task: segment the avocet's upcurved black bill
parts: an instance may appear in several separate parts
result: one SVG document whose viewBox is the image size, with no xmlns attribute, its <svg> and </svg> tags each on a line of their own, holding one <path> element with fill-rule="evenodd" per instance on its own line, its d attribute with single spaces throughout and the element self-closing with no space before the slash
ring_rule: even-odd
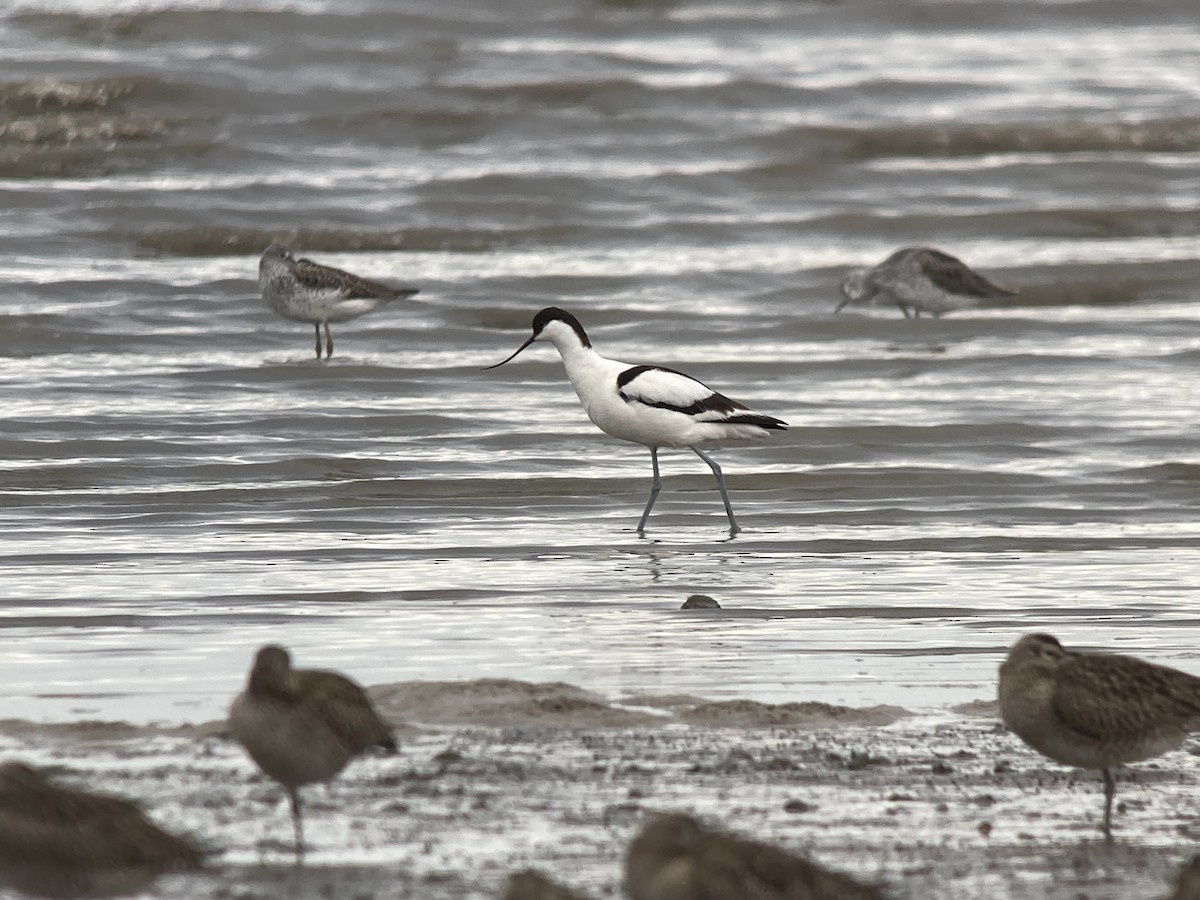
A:
<svg viewBox="0 0 1200 900">
<path fill-rule="evenodd" d="M 504 360 L 496 364 L 485 367 L 481 370 L 487 370 L 496 368 L 505 364 L 513 359 L 531 344 L 537 337 L 537 333 L 529 337 L 520 347 Z"/>
</svg>

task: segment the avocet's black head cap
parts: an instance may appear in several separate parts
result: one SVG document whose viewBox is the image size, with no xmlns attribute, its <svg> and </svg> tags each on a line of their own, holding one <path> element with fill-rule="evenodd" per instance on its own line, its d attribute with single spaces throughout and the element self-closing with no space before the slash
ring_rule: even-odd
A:
<svg viewBox="0 0 1200 900">
<path fill-rule="evenodd" d="M 570 313 L 558 307 L 547 307 L 538 312 L 534 317 L 532 324 L 532 335 L 507 358 L 499 363 L 483 368 L 486 370 L 495 368 L 505 364 L 514 358 L 540 337 L 545 329 L 553 322 L 562 322 L 573 330 L 584 347 L 590 347 L 591 343 L 579 321 Z"/>
<path fill-rule="evenodd" d="M 573 329 L 579 338 L 582 345 L 586 347 L 591 347 L 590 341 L 580 323 L 572 314 L 558 307 L 546 307 L 536 314 L 532 323 L 532 328 L 535 338 L 553 321 L 561 321 Z"/>
</svg>

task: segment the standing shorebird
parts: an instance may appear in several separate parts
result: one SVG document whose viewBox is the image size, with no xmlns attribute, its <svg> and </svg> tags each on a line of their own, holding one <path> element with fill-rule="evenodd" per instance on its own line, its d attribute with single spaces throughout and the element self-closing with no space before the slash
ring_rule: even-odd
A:
<svg viewBox="0 0 1200 900">
<path fill-rule="evenodd" d="M 363 689 L 351 679 L 333 671 L 292 669 L 290 653 L 279 645 L 266 645 L 258 651 L 245 689 L 234 699 L 229 716 L 230 731 L 264 773 L 282 785 L 289 794 L 297 854 L 304 854 L 300 786 L 329 780 L 342 770 L 351 759 L 376 745 L 393 754 L 399 749 L 391 730 L 377 713 Z"/>
<path fill-rule="evenodd" d="M 1200 728 L 1200 677 L 1124 655 L 1067 651 L 1056 638 L 1045 634 L 1029 634 L 1017 640 L 999 670 L 999 703 L 1002 721 L 1033 749 L 1062 764 L 1101 770 L 1106 791 L 1102 832 L 1111 842 L 1111 814 L 1115 785 L 1112 772 L 1114 766 L 1148 759 L 1179 748 L 1188 734 Z"/>
<path fill-rule="evenodd" d="M 624 886 L 630 900 L 730 900 L 734 898 L 753 898 L 757 900 L 883 900 L 879 890 L 769 844 L 704 829 L 696 820 L 682 813 L 653 814 L 629 846 L 625 860 Z"/>
<path fill-rule="evenodd" d="M 896 251 L 876 267 L 853 270 L 842 280 L 840 288 L 844 298 L 835 309 L 835 313 L 850 304 L 875 305 L 894 303 L 906 317 L 919 317 L 922 311 L 937 317 L 947 312 L 973 307 L 986 300 L 997 300 L 1015 295 L 1016 291 L 995 284 L 976 272 L 956 257 L 932 248 L 912 247 Z"/>
<path fill-rule="evenodd" d="M 658 455 L 659 447 L 691 449 L 712 469 L 733 535 L 740 530 L 731 507 L 721 467 L 701 449 L 732 441 L 761 439 L 772 431 L 787 429 L 787 424 L 780 419 L 757 413 L 679 371 L 652 365 L 633 365 L 609 359 L 597 354 L 578 319 L 560 308 L 548 307 L 537 313 L 532 322 L 532 336 L 506 359 L 485 369 L 493 369 L 512 360 L 534 341 L 549 340 L 559 352 L 567 374 L 590 420 L 601 430 L 614 437 L 649 447 L 654 475 L 649 498 L 636 530 L 641 535 L 661 488 Z"/>
<path fill-rule="evenodd" d="M 25 893 L 50 896 L 110 895 L 139 892 L 161 873 L 198 870 L 201 866 L 201 852 L 184 840 L 152 824 L 135 804 L 117 797 L 58 786 L 39 771 L 17 761 L 0 764 L 0 884 L 8 884 Z"/>
<path fill-rule="evenodd" d="M 320 360 L 322 353 L 321 330 L 324 326 L 326 359 L 333 355 L 333 343 L 328 323 L 349 321 L 372 311 L 383 303 L 417 294 L 419 289 L 406 287 L 396 288 L 363 278 L 337 268 L 319 264 L 305 258 L 296 259 L 288 247 L 273 241 L 262 254 L 259 265 L 259 284 L 264 300 L 274 312 L 286 319 L 314 324 L 316 336 L 316 357 Z"/>
</svg>

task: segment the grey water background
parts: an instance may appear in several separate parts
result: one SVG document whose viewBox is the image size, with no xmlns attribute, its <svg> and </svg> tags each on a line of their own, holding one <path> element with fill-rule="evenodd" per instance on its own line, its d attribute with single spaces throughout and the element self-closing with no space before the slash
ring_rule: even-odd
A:
<svg viewBox="0 0 1200 900">
<path fill-rule="evenodd" d="M 1200 27 L 1193 2 L 675 2 L 650 0 L 109 2 L 16 0 L 0 13 L 0 708 L 6 718 L 196 721 L 220 716 L 260 642 L 283 641 L 303 663 L 344 668 L 366 683 L 495 676 L 572 682 L 615 697 L 647 691 L 936 709 L 992 695 L 996 662 L 1018 633 L 1041 628 L 1077 644 L 1136 652 L 1198 672 L 1200 324 Z M 708 470 L 688 452 L 663 454 L 665 488 L 645 539 L 633 532 L 650 481 L 647 451 L 607 439 L 586 421 L 552 348 L 538 344 L 505 368 L 483 373 L 525 339 L 533 312 L 552 303 L 577 313 L 603 354 L 677 367 L 793 427 L 767 444 L 718 450 L 744 532 L 730 541 Z M 884 309 L 832 313 L 841 275 L 907 244 L 934 244 L 1022 291 L 1012 304 L 916 322 Z M 334 360 L 314 362 L 311 329 L 273 317 L 256 293 L 257 255 L 276 236 L 322 262 L 421 288 L 421 295 L 339 327 Z M 680 613 L 692 592 L 716 596 L 725 613 Z"/>
</svg>

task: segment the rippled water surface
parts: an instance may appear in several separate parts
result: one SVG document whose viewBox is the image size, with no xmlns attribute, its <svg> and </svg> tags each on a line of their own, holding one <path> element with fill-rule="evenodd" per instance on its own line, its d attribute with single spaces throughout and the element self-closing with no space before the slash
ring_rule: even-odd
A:
<svg viewBox="0 0 1200 900">
<path fill-rule="evenodd" d="M 34 719 L 202 720 L 220 716 L 258 643 L 286 642 L 303 663 L 347 668 L 366 683 L 491 676 L 570 681 L 612 696 L 652 691 L 933 708 L 991 695 L 998 656 L 1019 632 L 1043 628 L 1077 644 L 1129 650 L 1200 672 L 1196 638 L 1200 399 L 1200 27 L 1191 2 L 603 2 L 24 2 L 0 12 L 0 578 L 4 716 Z M 717 449 L 744 532 L 730 540 L 708 469 L 687 451 L 662 453 L 665 487 L 645 538 L 633 532 L 651 476 L 646 449 L 605 438 L 586 419 L 549 344 L 485 373 L 526 338 L 532 313 L 550 304 L 574 311 L 602 354 L 677 367 L 792 426 L 767 444 Z M 884 308 L 834 312 L 841 275 L 910 243 L 940 246 L 1021 292 L 1007 305 L 912 321 Z M 338 327 L 334 359 L 313 361 L 311 330 L 275 317 L 257 296 L 257 256 L 273 237 L 324 263 L 422 289 L 418 296 Z M 719 599 L 724 612 L 678 611 L 698 591 Z"/>
</svg>

